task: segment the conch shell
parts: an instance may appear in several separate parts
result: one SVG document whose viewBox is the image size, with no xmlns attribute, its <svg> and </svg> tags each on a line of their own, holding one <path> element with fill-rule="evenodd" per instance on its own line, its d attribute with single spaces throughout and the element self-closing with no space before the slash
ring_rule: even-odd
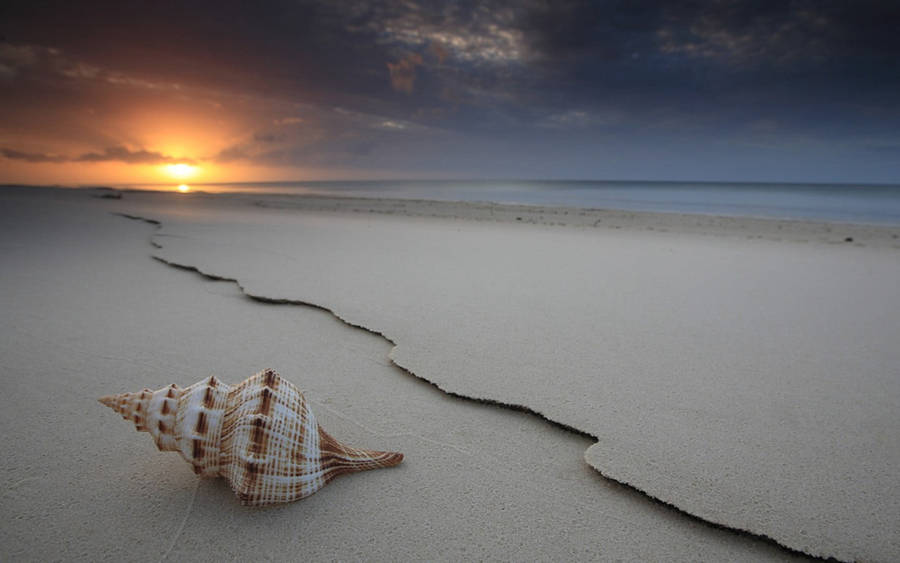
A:
<svg viewBox="0 0 900 563">
<path fill-rule="evenodd" d="M 318 424 L 300 390 L 272 370 L 265 370 L 232 387 L 211 377 L 183 389 L 174 384 L 159 390 L 103 396 L 98 400 L 133 422 L 138 430 L 150 433 L 161 451 L 178 451 L 199 476 L 225 477 L 244 505 L 264 505 L 294 501 L 311 495 L 341 474 L 398 465 L 403 459 L 403 453 L 371 451 L 345 446 L 326 433 Z"/>
</svg>

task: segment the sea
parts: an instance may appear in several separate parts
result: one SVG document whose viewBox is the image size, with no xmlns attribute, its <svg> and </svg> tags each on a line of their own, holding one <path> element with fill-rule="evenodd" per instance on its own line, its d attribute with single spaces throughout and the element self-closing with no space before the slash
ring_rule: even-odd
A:
<svg viewBox="0 0 900 563">
<path fill-rule="evenodd" d="M 788 219 L 816 219 L 845 222 L 890 225 L 900 225 L 900 184 L 835 184 L 700 182 L 542 180 L 378 180 L 361 181 L 250 182 L 182 185 L 182 190 L 193 192 L 318 195 L 353 197 L 413 199 L 478 202 L 683 213 Z M 174 190 L 176 184 L 142 184 L 117 186 L 123 188 Z"/>
</svg>

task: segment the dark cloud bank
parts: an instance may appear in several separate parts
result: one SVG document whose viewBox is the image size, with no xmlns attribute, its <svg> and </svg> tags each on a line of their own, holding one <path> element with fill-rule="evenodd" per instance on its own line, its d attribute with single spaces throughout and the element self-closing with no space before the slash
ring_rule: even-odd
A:
<svg viewBox="0 0 900 563">
<path fill-rule="evenodd" d="M 61 155 L 42 153 L 29 153 L 7 148 L 0 148 L 0 155 L 10 160 L 20 160 L 33 163 L 93 162 L 121 162 L 129 164 L 172 164 L 176 163 L 193 164 L 194 160 L 186 158 L 178 158 L 151 151 L 141 150 L 132 151 L 125 147 L 109 147 L 100 152 L 90 152 L 72 157 Z"/>
<path fill-rule="evenodd" d="M 270 164 L 465 176 L 627 178 L 675 179 L 900 181 L 900 100 L 900 4 L 892 2 L 772 1 L 657 2 L 359 2 L 349 0 L 330 2 L 91 2 L 10 2 L 3 9 L 0 66 L 5 114 L 38 98 L 44 103 L 110 95 L 108 89 L 200 96 L 232 108 L 241 99 L 255 105 L 256 131 L 218 154 L 192 156 L 227 162 L 246 160 Z M 170 157 L 118 142 L 71 159 L 80 161 L 167 162 Z M 57 162 L 59 158 L 9 146 L 2 155 L 36 162 Z"/>
</svg>

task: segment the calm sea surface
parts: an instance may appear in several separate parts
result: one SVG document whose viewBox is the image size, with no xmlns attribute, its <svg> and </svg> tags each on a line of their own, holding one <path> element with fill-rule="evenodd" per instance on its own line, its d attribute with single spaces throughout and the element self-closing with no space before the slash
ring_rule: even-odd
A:
<svg viewBox="0 0 900 563">
<path fill-rule="evenodd" d="M 900 185 L 650 182 L 594 181 L 335 181 L 331 182 L 283 182 L 204 184 L 191 184 L 191 191 L 272 194 L 310 194 L 358 197 L 418 199 L 453 201 L 474 201 L 647 211 L 696 213 L 718 215 L 813 219 L 900 225 Z M 135 185 L 122 188 L 161 189 L 173 190 L 174 185 Z"/>
</svg>

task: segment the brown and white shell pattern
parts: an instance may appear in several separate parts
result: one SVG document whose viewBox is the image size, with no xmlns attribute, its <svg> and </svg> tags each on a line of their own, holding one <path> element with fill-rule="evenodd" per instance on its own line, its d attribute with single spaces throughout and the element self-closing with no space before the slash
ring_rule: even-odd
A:
<svg viewBox="0 0 900 563">
<path fill-rule="evenodd" d="M 174 384 L 159 390 L 103 396 L 99 400 L 133 422 L 138 430 L 150 433 L 161 451 L 178 451 L 200 476 L 224 476 L 244 505 L 264 505 L 294 501 L 309 496 L 341 474 L 398 465 L 403 459 L 403 453 L 362 450 L 342 445 L 319 426 L 302 393 L 292 384 L 271 370 L 265 370 L 232 387 L 211 377 L 183 389 Z"/>
</svg>

